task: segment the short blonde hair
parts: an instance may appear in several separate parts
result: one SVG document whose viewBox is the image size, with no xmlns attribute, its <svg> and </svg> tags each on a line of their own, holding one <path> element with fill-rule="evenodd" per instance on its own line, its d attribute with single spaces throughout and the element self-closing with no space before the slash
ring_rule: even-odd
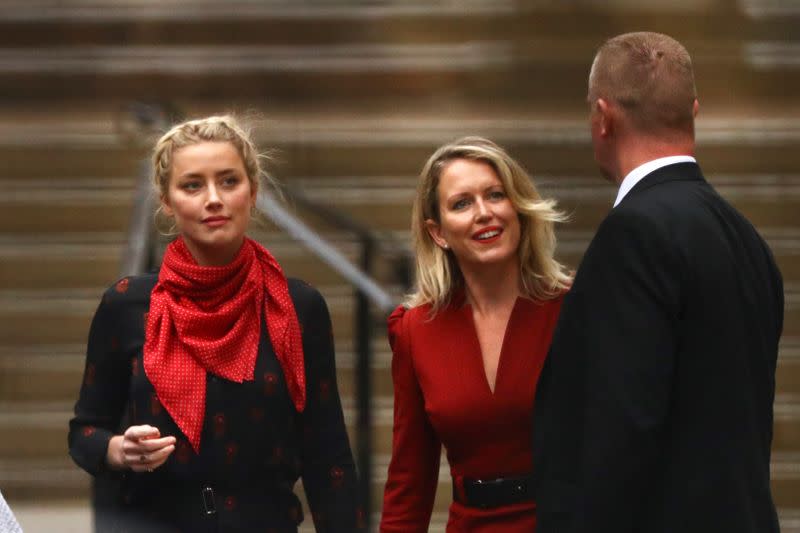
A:
<svg viewBox="0 0 800 533">
<path fill-rule="evenodd" d="M 661 132 L 665 130 L 694 132 L 694 102 L 697 97 L 691 58 L 685 47 L 674 39 L 664 34 L 649 32 L 635 32 L 620 35 L 609 39 L 598 49 L 589 76 L 588 100 L 591 105 L 600 97 L 616 103 L 624 109 L 636 128 L 643 132 Z"/>
<path fill-rule="evenodd" d="M 220 115 L 186 121 L 174 126 L 157 141 L 152 155 L 153 170 L 152 181 L 155 188 L 162 198 L 166 198 L 172 169 L 174 153 L 184 147 L 205 142 L 229 142 L 235 147 L 241 158 L 254 192 L 259 191 L 261 179 L 264 179 L 271 183 L 272 179 L 262 169 L 261 162 L 266 156 L 259 153 L 250 135 L 232 115 Z"/>
<path fill-rule="evenodd" d="M 413 307 L 430 303 L 432 315 L 448 304 L 455 290 L 463 285 L 463 277 L 452 252 L 443 250 L 435 243 L 427 230 L 426 220 L 440 221 L 440 207 L 438 203 L 438 186 L 442 172 L 452 160 L 461 159 L 484 162 L 492 167 L 503 185 L 505 192 L 519 216 L 521 233 L 518 253 L 522 288 L 524 296 L 541 301 L 556 297 L 568 287 L 571 280 L 564 267 L 554 259 L 556 240 L 553 223 L 564 221 L 566 217 L 555 209 L 556 201 L 542 199 L 527 172 L 500 147 L 488 139 L 473 136 L 462 138 L 438 148 L 426 163 L 420 175 L 412 211 L 412 234 L 416 260 L 416 291 L 407 297 L 406 305 Z"/>
</svg>

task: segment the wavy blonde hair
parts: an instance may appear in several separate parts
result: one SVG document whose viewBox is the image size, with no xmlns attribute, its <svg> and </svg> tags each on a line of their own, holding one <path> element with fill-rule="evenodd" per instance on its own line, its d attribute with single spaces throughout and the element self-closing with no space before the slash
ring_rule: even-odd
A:
<svg viewBox="0 0 800 533">
<path fill-rule="evenodd" d="M 519 217 L 521 233 L 518 254 L 523 295 L 535 300 L 547 300 L 556 297 L 570 285 L 571 279 L 562 265 L 553 258 L 556 245 L 554 223 L 566 221 L 566 216 L 556 209 L 556 200 L 542 199 L 527 172 L 498 145 L 485 138 L 472 136 L 462 138 L 438 148 L 428 160 L 420 174 L 412 212 L 412 235 L 416 261 L 416 290 L 406 298 L 405 305 L 410 307 L 431 304 L 431 316 L 448 304 L 455 290 L 463 285 L 463 277 L 452 251 L 441 249 L 433 240 L 426 227 L 426 220 L 440 221 L 438 186 L 442 173 L 449 163 L 457 159 L 485 162 L 494 169 Z"/>
</svg>

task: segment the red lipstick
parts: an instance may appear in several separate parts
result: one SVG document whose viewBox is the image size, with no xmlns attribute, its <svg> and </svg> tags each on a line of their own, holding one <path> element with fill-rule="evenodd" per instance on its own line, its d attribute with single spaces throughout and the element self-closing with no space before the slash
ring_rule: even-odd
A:
<svg viewBox="0 0 800 533">
<path fill-rule="evenodd" d="M 490 227 L 483 228 L 472 235 L 472 239 L 482 243 L 486 244 L 494 242 L 499 239 L 503 232 L 503 228 L 496 226 L 488 226 Z"/>
</svg>

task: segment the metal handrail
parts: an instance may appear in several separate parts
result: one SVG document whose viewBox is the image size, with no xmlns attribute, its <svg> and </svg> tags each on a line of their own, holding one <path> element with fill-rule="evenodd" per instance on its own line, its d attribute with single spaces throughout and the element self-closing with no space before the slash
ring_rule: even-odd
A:
<svg viewBox="0 0 800 533">
<path fill-rule="evenodd" d="M 140 274 L 149 270 L 154 266 L 153 244 L 154 240 L 152 218 L 155 207 L 155 200 L 150 180 L 150 161 L 145 157 L 140 163 L 134 194 L 126 245 L 123 251 L 120 272 L 122 277 Z M 115 128 L 120 138 L 135 146 L 144 146 L 149 143 L 154 134 L 165 130 L 173 117 L 180 115 L 170 104 L 152 104 L 141 102 L 129 102 L 120 107 L 116 117 Z"/>
<path fill-rule="evenodd" d="M 356 235 L 364 247 L 368 246 L 374 249 L 378 248 L 400 260 L 392 264 L 395 268 L 394 273 L 395 278 L 401 282 L 404 291 L 411 289 L 412 277 L 410 261 L 412 257 L 412 253 L 409 248 L 399 244 L 385 232 L 380 232 L 368 227 L 339 210 L 334 209 L 309 198 L 301 188 L 294 186 L 286 186 L 284 189 L 294 204 L 298 204 L 329 224 L 350 232 Z M 366 273 L 370 273 L 372 268 L 362 266 Z"/>
<path fill-rule="evenodd" d="M 295 194 L 292 198 L 314 209 L 315 214 L 321 215 L 334 225 L 357 234 L 362 245 L 360 267 L 356 267 L 340 252 L 331 246 L 304 223 L 289 213 L 271 194 L 261 191 L 257 199 L 257 207 L 278 226 L 300 242 L 338 272 L 355 287 L 356 312 L 354 317 L 356 364 L 356 398 L 357 406 L 356 440 L 357 464 L 359 475 L 359 496 L 367 530 L 371 530 L 372 501 L 371 494 L 372 466 L 372 416 L 371 399 L 372 395 L 371 374 L 373 323 L 370 314 L 370 300 L 383 314 L 388 314 L 396 304 L 392 296 L 376 284 L 368 274 L 371 270 L 376 240 L 372 233 L 344 215 L 315 204 L 300 194 Z"/>
<path fill-rule="evenodd" d="M 154 267 L 152 214 L 156 205 L 150 183 L 149 160 L 141 160 L 134 190 L 133 205 L 130 214 L 129 224 L 119 272 L 120 277 L 134 276 L 145 272 Z M 92 512 L 92 531 L 107 531 L 113 522 L 116 503 L 116 496 L 122 488 L 119 479 L 93 475 L 91 484 Z M 161 115 L 158 107 L 147 106 L 143 104 L 134 103 L 124 106 L 117 118 L 117 133 L 128 142 L 141 142 L 141 132 L 159 125 L 157 117 Z M 123 121 L 130 121 L 127 129 L 123 127 Z M 123 420 L 121 430 L 128 424 Z"/>
<path fill-rule="evenodd" d="M 134 197 L 127 237 L 126 245 L 123 251 L 120 272 L 121 277 L 136 275 L 147 271 L 152 265 L 152 215 L 155 207 L 155 203 L 149 178 L 149 161 L 142 161 L 134 193 Z"/>
<path fill-rule="evenodd" d="M 396 306 L 394 298 L 376 283 L 361 269 L 352 264 L 348 258 L 322 238 L 306 224 L 292 214 L 270 193 L 261 190 L 257 198 L 257 206 L 259 210 L 280 228 L 299 242 L 341 275 L 351 284 L 366 295 L 377 308 L 386 314 Z"/>
<path fill-rule="evenodd" d="M 372 408 L 371 403 L 372 391 L 371 372 L 373 328 L 374 324 L 371 319 L 368 292 L 360 289 L 358 285 L 354 284 L 356 288 L 355 299 L 356 304 L 355 323 L 355 349 L 357 356 L 356 375 L 357 422 L 356 427 L 357 457 L 362 505 L 365 516 L 367 530 L 371 530 L 372 506 L 371 490 L 372 470 Z M 401 261 L 394 264 L 396 270 L 395 275 L 402 280 L 404 289 L 408 291 L 411 281 L 409 261 L 410 251 L 395 246 L 387 247 L 377 232 L 343 213 L 309 199 L 302 190 L 289 186 L 286 190 L 292 202 L 300 205 L 327 223 L 356 235 L 361 245 L 360 264 L 361 270 L 368 275 L 372 272 L 376 249 L 380 247 L 395 255 L 401 255 Z M 371 299 L 385 315 L 391 310 L 395 303 L 391 302 L 388 306 L 372 297 Z"/>
</svg>

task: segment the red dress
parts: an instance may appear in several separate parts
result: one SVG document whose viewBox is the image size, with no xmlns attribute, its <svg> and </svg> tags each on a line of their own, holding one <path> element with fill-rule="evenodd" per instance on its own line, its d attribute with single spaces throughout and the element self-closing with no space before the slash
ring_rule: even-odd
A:
<svg viewBox="0 0 800 533">
<path fill-rule="evenodd" d="M 519 297 L 510 316 L 500 355 L 494 393 L 489 389 L 470 306 L 456 301 L 429 320 L 427 305 L 406 310 L 399 306 L 388 319 L 389 337 L 393 352 L 392 370 L 395 396 L 393 450 L 384 497 L 381 533 L 427 533 L 438 481 L 441 444 L 445 446 L 453 478 L 493 478 L 531 474 L 532 469 L 531 436 L 532 413 L 536 384 L 547 353 L 562 301 L 560 297 L 543 303 Z M 531 533 L 536 529 L 535 503 L 528 502 L 487 509 L 468 507 L 454 501 L 450 507 L 447 533 Z"/>
</svg>

